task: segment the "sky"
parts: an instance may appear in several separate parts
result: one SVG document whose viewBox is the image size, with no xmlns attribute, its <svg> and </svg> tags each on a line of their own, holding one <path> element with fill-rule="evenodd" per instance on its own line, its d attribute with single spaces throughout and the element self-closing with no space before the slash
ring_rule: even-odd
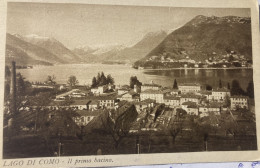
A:
<svg viewBox="0 0 260 168">
<path fill-rule="evenodd" d="M 52 37 L 58 40 L 71 49 L 80 46 L 112 45 L 117 44 L 129 45 L 133 44 L 142 38 L 147 32 L 154 32 L 162 30 L 167 31 L 171 31 L 182 26 L 193 18 L 198 15 L 212 16 L 212 15 L 221 17 L 231 15 L 235 16 L 250 17 L 250 9 L 226 9 L 198 8 L 184 8 L 162 7 L 125 6 L 100 5 L 76 4 L 58 4 L 13 2 L 9 2 L 7 8 L 7 32 L 13 34 L 18 34 L 22 35 L 35 34 L 42 36 Z"/>
</svg>

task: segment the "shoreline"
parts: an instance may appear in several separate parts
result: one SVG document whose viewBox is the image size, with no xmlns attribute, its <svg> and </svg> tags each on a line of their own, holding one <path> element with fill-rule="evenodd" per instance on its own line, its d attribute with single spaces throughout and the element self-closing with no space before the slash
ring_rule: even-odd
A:
<svg viewBox="0 0 260 168">
<path fill-rule="evenodd" d="M 216 68 L 212 67 L 212 68 L 210 67 L 208 68 L 167 68 L 153 69 L 136 69 L 139 70 L 151 70 L 149 71 L 154 70 L 193 70 L 200 69 L 211 70 L 215 70 L 224 69 L 222 70 L 231 69 L 253 69 L 253 67 L 237 67 L 223 68 Z"/>
</svg>

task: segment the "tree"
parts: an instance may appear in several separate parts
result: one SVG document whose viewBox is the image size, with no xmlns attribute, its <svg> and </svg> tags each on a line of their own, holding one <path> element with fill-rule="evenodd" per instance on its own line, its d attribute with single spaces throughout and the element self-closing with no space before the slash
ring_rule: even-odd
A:
<svg viewBox="0 0 260 168">
<path fill-rule="evenodd" d="M 99 72 L 96 79 L 97 83 L 97 85 L 99 85 L 101 81 L 101 76 Z"/>
<path fill-rule="evenodd" d="M 176 143 L 175 142 L 175 140 L 178 134 L 182 131 L 183 125 L 183 119 L 179 118 L 180 117 L 175 117 L 173 120 L 173 118 L 171 119 L 167 129 L 170 134 L 172 137 L 172 144 Z"/>
<path fill-rule="evenodd" d="M 114 79 L 110 74 L 106 76 L 108 77 L 105 79 L 107 79 L 107 83 L 110 84 L 114 84 Z"/>
<path fill-rule="evenodd" d="M 224 99 L 225 105 L 229 107 L 231 103 L 230 98 L 228 95 L 225 95 Z"/>
<path fill-rule="evenodd" d="M 227 85 L 227 89 L 230 90 L 230 83 L 228 81 Z"/>
<path fill-rule="evenodd" d="M 57 78 L 53 75 L 51 76 L 49 75 L 46 80 L 45 82 L 50 85 L 55 85 L 56 84 L 55 80 Z"/>
<path fill-rule="evenodd" d="M 134 85 L 141 86 L 142 84 L 137 78 L 136 76 L 131 76 L 130 79 L 130 88 L 132 88 L 133 90 L 134 86 Z"/>
<path fill-rule="evenodd" d="M 173 89 L 178 89 L 178 85 L 176 79 L 174 80 Z"/>
<path fill-rule="evenodd" d="M 97 82 L 96 77 L 93 77 L 92 82 L 91 88 L 92 87 L 93 88 L 97 86 Z"/>
<path fill-rule="evenodd" d="M 248 83 L 247 90 L 247 94 L 250 98 L 254 98 L 254 84 L 252 80 Z"/>
<path fill-rule="evenodd" d="M 231 91 L 231 95 L 243 95 L 246 93 L 244 91 L 240 86 L 239 82 L 237 80 L 233 80 L 232 83 Z"/>
<path fill-rule="evenodd" d="M 211 85 L 207 84 L 206 85 L 206 90 L 211 91 L 213 89 Z"/>
<path fill-rule="evenodd" d="M 71 88 L 75 87 L 78 83 L 78 81 L 75 76 L 70 76 L 67 82 L 70 87 Z"/>
<path fill-rule="evenodd" d="M 222 88 L 222 82 L 220 78 L 219 81 L 219 88 Z"/>
<path fill-rule="evenodd" d="M 100 83 L 99 82 L 100 86 L 108 84 L 107 81 L 107 79 L 103 72 L 101 72 L 101 76 Z"/>
<path fill-rule="evenodd" d="M 126 104 L 120 108 L 116 110 L 111 110 L 105 113 L 103 118 L 101 118 L 101 121 L 104 128 L 107 129 L 107 130 L 112 137 L 114 141 L 115 145 L 114 143 L 115 149 L 119 150 L 118 149 L 119 145 L 122 140 L 123 139 L 128 135 L 130 128 L 131 127 L 133 122 L 135 121 L 138 114 L 134 105 L 132 104 Z"/>
</svg>

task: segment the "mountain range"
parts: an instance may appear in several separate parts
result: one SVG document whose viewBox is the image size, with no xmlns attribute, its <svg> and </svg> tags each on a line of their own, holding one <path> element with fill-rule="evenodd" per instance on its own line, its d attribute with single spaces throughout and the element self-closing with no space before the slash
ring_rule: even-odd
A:
<svg viewBox="0 0 260 168">
<path fill-rule="evenodd" d="M 121 45 L 111 45 L 109 49 L 107 48 L 105 49 L 101 47 L 102 48 L 95 48 L 87 46 L 88 47 L 83 47 L 77 48 L 73 50 L 74 52 L 75 53 L 81 56 L 81 58 L 86 58 L 94 62 L 109 62 L 128 63 L 132 63 L 144 57 L 145 56 L 164 39 L 167 35 L 168 34 L 164 31 L 160 31 L 156 32 L 150 32 L 145 35 L 141 40 L 134 45 L 130 47 L 128 47 Z"/>
<path fill-rule="evenodd" d="M 231 52 L 229 51 L 234 51 L 238 54 L 245 55 L 245 58 L 252 59 L 252 51 L 251 28 L 251 18 L 237 17 L 235 16 L 217 17 L 214 16 L 210 17 L 199 15 L 187 23 L 183 26 L 169 34 L 161 43 L 152 50 L 146 56 L 135 63 L 136 65 L 140 65 L 153 56 L 157 56 L 164 55 L 172 59 L 178 60 L 186 58 L 186 56 L 196 61 L 204 61 L 210 57 L 214 55 L 224 55 Z"/>
<path fill-rule="evenodd" d="M 166 33 L 166 31 L 150 32 L 145 35 L 135 44 L 131 46 L 125 46 L 120 44 L 116 44 L 95 46 L 83 46 L 70 50 L 58 40 L 54 38 L 35 35 L 30 35 L 22 36 L 18 34 L 11 34 L 7 33 L 6 38 L 6 63 L 9 64 L 12 60 L 16 61 L 18 65 L 49 65 L 58 64 L 81 63 L 127 63 L 139 65 L 143 63 L 152 56 L 166 55 L 168 57 L 176 60 L 188 57 L 197 61 L 204 61 L 213 55 L 211 54 L 219 55 L 226 54 L 231 51 L 234 51 L 239 54 L 245 55 L 246 58 L 252 59 L 251 21 L 250 18 L 239 17 L 235 16 L 217 17 L 214 16 L 210 17 L 199 15 L 194 18 L 190 21 L 177 29 L 173 29 L 170 33 Z"/>
</svg>

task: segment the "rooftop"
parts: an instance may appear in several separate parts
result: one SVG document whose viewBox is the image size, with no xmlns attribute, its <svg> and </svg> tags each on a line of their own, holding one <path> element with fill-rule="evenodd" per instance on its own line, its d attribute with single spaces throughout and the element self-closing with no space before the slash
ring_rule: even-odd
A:
<svg viewBox="0 0 260 168">
<path fill-rule="evenodd" d="M 196 105 L 196 103 L 194 102 L 189 101 L 182 103 L 182 105 L 193 106 L 191 105 Z"/>
<path fill-rule="evenodd" d="M 202 86 L 200 84 L 196 83 L 182 83 L 177 86 Z"/>
<path fill-rule="evenodd" d="M 165 96 L 164 99 L 169 100 L 180 100 L 180 97 L 172 96 Z"/>
<path fill-rule="evenodd" d="M 201 98 L 201 96 L 193 94 L 181 94 L 180 97 L 183 98 L 192 98 L 197 99 Z"/>
<path fill-rule="evenodd" d="M 87 111 L 89 110 L 79 110 L 75 112 L 81 116 L 98 116 L 104 112 L 103 110 Z"/>
<path fill-rule="evenodd" d="M 97 105 L 98 103 L 99 102 L 94 100 L 90 102 L 89 105 Z"/>
<path fill-rule="evenodd" d="M 157 84 L 152 83 L 150 84 L 144 84 L 140 86 L 144 86 L 157 87 L 161 87 L 161 86 Z"/>
<path fill-rule="evenodd" d="M 187 108 L 197 108 L 199 107 L 195 104 L 191 104 L 193 105 L 188 105 Z"/>
<path fill-rule="evenodd" d="M 232 98 L 236 98 L 245 99 L 249 99 L 249 97 L 240 95 L 236 95 L 229 97 Z"/>
<path fill-rule="evenodd" d="M 152 99 L 146 99 L 141 102 L 151 103 L 155 103 L 156 101 Z"/>
<path fill-rule="evenodd" d="M 89 103 L 91 101 L 89 100 L 74 100 L 74 102 L 70 105 L 85 105 Z"/>
<path fill-rule="evenodd" d="M 202 91 L 200 91 L 198 92 L 204 95 L 212 95 L 212 91 L 204 90 Z"/>
<path fill-rule="evenodd" d="M 229 92 L 231 91 L 226 88 L 216 88 L 218 89 L 213 89 L 212 92 Z"/>
<path fill-rule="evenodd" d="M 149 90 L 142 91 L 141 94 L 163 94 L 166 92 L 161 90 L 157 90 L 147 89 Z"/>
</svg>

